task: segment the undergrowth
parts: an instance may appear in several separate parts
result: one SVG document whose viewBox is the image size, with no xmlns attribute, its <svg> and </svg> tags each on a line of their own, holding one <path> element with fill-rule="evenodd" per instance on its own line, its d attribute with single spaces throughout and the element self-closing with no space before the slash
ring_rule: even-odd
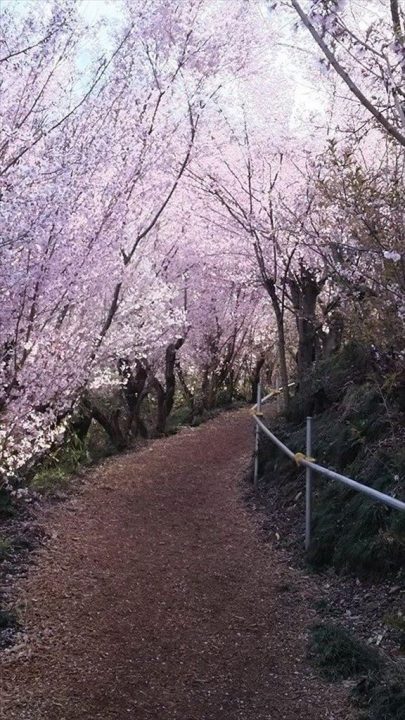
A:
<svg viewBox="0 0 405 720">
<path fill-rule="evenodd" d="M 356 639 L 343 627 L 329 623 L 313 625 L 309 647 L 309 656 L 325 677 L 330 680 L 345 679 L 362 674 L 367 674 L 377 671 L 380 666 L 380 659 L 377 651 Z"/>
<path fill-rule="evenodd" d="M 312 626 L 309 647 L 309 657 L 324 677 L 331 681 L 352 679 L 356 681 L 351 694 L 351 699 L 361 710 L 363 720 L 405 720 L 405 674 L 400 668 L 384 658 L 378 650 L 355 638 L 345 628 L 329 622 Z"/>
<path fill-rule="evenodd" d="M 20 626 L 16 613 L 8 610 L 0 609 L 0 649 L 7 647 L 12 644 L 15 633 L 19 630 Z"/>
<path fill-rule="evenodd" d="M 405 496 L 405 411 L 401 404 L 401 389 L 405 379 L 400 373 L 382 374 L 378 369 L 370 351 L 353 342 L 335 356 L 321 363 L 292 400 L 289 416 L 271 428 L 294 451 L 305 450 L 305 415 L 313 415 L 313 453 L 318 463 L 393 496 L 401 497 Z M 400 572 L 405 566 L 405 514 L 372 501 L 347 487 L 315 475 L 314 509 L 312 541 L 307 560 L 316 568 L 332 566 L 340 571 L 345 570 L 360 576 L 377 578 Z M 287 502 L 303 489 L 304 477 L 291 461 L 279 452 L 270 441 L 263 440 L 261 444 L 261 466 L 263 477 L 262 488 L 277 486 L 281 502 Z"/>
<path fill-rule="evenodd" d="M 30 483 L 30 488 L 39 493 L 45 495 L 50 495 L 68 490 L 69 484 L 69 478 L 81 467 L 89 463 L 91 459 L 87 449 L 87 444 L 79 439 L 73 432 L 66 440 L 65 443 L 47 456 L 35 473 Z"/>
<path fill-rule="evenodd" d="M 8 558 L 10 555 L 12 551 L 12 544 L 10 539 L 9 538 L 0 536 L 0 562 Z"/>
<path fill-rule="evenodd" d="M 305 416 L 313 416 L 312 454 L 318 463 L 390 495 L 401 498 L 405 497 L 405 373 L 375 354 L 374 350 L 352 342 L 334 356 L 318 364 L 292 400 L 287 416 L 272 423 L 272 431 L 295 452 L 305 451 Z M 367 581 L 392 580 L 397 593 L 405 579 L 405 514 L 375 502 L 343 485 L 314 474 L 314 501 L 311 545 L 305 559 L 313 568 L 345 572 Z M 394 662 L 376 648 L 353 636 L 350 631 L 338 624 L 332 614 L 332 620 L 326 620 L 312 628 L 309 649 L 310 658 L 324 676 L 332 681 L 342 679 L 353 682 L 352 698 L 365 720 L 405 720 L 405 675 L 401 659 Z M 282 528 L 287 546 L 301 545 L 303 529 L 305 474 L 267 439 L 262 437 L 260 449 L 260 498 L 279 522 L 284 517 Z M 399 610 L 384 618 L 385 626 L 394 628 L 400 640 L 399 649 L 405 648 L 405 629 L 403 613 Z M 327 617 L 331 610 L 320 605 L 318 610 Z"/>
</svg>

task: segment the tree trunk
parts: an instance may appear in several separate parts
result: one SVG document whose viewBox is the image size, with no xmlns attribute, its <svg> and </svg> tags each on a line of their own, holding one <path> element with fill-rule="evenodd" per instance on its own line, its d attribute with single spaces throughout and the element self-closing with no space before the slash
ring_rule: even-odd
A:
<svg viewBox="0 0 405 720">
<path fill-rule="evenodd" d="M 180 349 L 184 342 L 183 338 L 179 338 L 176 342 L 169 345 L 166 350 L 165 367 L 165 379 L 166 387 L 165 408 L 166 418 L 168 417 L 172 409 L 174 401 L 176 382 L 175 376 L 176 356 L 177 349 Z"/>
<path fill-rule="evenodd" d="M 157 378 L 152 378 L 152 384 L 156 394 L 157 402 L 157 415 L 155 427 L 155 431 L 157 435 L 162 435 L 165 430 L 167 418 L 165 404 L 165 391 L 163 386 Z"/>
<path fill-rule="evenodd" d="M 127 438 L 123 433 L 120 426 L 119 420 L 120 410 L 116 410 L 109 416 L 102 411 L 96 405 L 91 405 L 91 412 L 92 416 L 103 428 L 109 437 L 111 441 L 117 450 L 122 450 L 126 448 L 128 444 Z"/>
<path fill-rule="evenodd" d="M 201 399 L 200 401 L 201 411 L 204 409 L 208 409 L 209 402 L 210 388 L 210 381 L 209 368 L 207 365 L 204 367 L 201 388 Z"/>
<path fill-rule="evenodd" d="M 284 318 L 282 308 L 278 299 L 275 284 L 272 279 L 267 279 L 265 286 L 271 300 L 276 319 L 277 335 L 278 340 L 277 343 L 279 362 L 280 375 L 282 384 L 282 391 L 284 410 L 287 411 L 290 398 L 288 384 L 288 374 L 286 358 L 286 347 L 284 327 Z"/>
<path fill-rule="evenodd" d="M 313 273 L 309 270 L 301 266 L 299 277 L 289 279 L 289 285 L 291 293 L 292 302 L 295 313 L 298 336 L 298 351 L 297 355 L 298 375 L 298 379 L 300 384 L 312 366 L 316 356 L 317 323 L 316 322 L 316 307 L 317 299 L 323 287 L 324 281 L 317 281 Z"/>
<path fill-rule="evenodd" d="M 284 409 L 286 411 L 288 410 L 290 397 L 288 383 L 289 383 L 286 356 L 286 347 L 283 318 L 276 318 L 277 322 L 278 338 L 278 349 L 280 374 L 282 385 L 282 393 Z"/>
<path fill-rule="evenodd" d="M 168 418 L 173 407 L 176 384 L 175 372 L 176 364 L 176 355 L 178 348 L 179 350 L 185 341 L 181 337 L 174 343 L 167 345 L 165 360 L 165 388 L 156 377 L 152 377 L 152 384 L 156 393 L 158 407 L 157 410 L 157 417 L 155 429 L 157 435 L 161 435 L 165 432 L 166 424 Z"/>
<path fill-rule="evenodd" d="M 251 402 L 256 404 L 258 385 L 260 381 L 260 374 L 265 361 L 265 356 L 263 352 L 257 360 L 251 377 Z"/>
<path fill-rule="evenodd" d="M 147 394 L 145 388 L 147 377 L 147 372 L 145 368 L 139 360 L 136 361 L 136 373 L 134 377 L 128 358 L 120 358 L 118 361 L 118 371 L 121 378 L 121 384 L 123 393 L 128 409 L 128 432 L 135 436 L 139 433 L 144 437 L 147 437 L 147 428 L 140 415 L 141 405 L 143 400 Z"/>
<path fill-rule="evenodd" d="M 178 380 L 182 389 L 185 398 L 187 402 L 190 407 L 192 414 L 194 410 L 194 395 L 191 391 L 187 384 L 184 374 L 179 361 L 177 359 L 175 366 Z"/>
<path fill-rule="evenodd" d="M 341 313 L 335 312 L 332 317 L 329 318 L 328 325 L 329 332 L 322 335 L 322 356 L 329 357 L 340 349 L 342 342 L 344 327 L 344 320 Z"/>
</svg>

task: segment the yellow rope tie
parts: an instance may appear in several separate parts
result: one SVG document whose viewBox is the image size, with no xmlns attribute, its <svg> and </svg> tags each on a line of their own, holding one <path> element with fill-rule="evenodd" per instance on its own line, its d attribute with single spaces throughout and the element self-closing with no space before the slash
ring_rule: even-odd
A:
<svg viewBox="0 0 405 720">
<path fill-rule="evenodd" d="M 315 462 L 315 458 L 308 456 L 302 452 L 298 452 L 294 454 L 294 458 L 295 463 L 299 466 L 302 461 Z"/>
<path fill-rule="evenodd" d="M 256 416 L 263 417 L 263 413 L 259 411 L 257 411 L 256 407 L 254 407 L 250 410 L 250 414 L 253 416 Z"/>
</svg>

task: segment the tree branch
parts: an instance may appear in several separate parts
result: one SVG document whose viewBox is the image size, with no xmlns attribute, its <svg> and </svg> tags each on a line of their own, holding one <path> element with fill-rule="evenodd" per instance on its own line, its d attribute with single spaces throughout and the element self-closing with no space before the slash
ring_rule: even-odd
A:
<svg viewBox="0 0 405 720">
<path fill-rule="evenodd" d="M 291 0 L 291 4 L 314 39 L 332 66 L 351 91 L 360 102 L 373 116 L 381 126 L 385 129 L 387 133 L 403 146 L 405 146 L 405 137 L 395 126 L 391 124 L 377 108 L 370 102 L 336 58 L 314 26 L 308 16 L 303 10 L 297 0 Z"/>
</svg>

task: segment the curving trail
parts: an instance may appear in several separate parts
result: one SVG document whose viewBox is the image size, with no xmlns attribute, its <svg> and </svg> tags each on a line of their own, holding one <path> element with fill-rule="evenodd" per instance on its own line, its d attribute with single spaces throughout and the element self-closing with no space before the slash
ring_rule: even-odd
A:
<svg viewBox="0 0 405 720">
<path fill-rule="evenodd" d="M 37 552 L 27 578 L 19 580 L 15 592 L 26 631 L 25 642 L 2 658 L 0 714 L 1 720 L 247 720 L 347 720 L 351 717 L 341 688 L 325 685 L 312 672 L 305 659 L 305 629 L 313 617 L 313 582 L 289 567 L 286 555 L 261 541 L 255 519 L 244 507 L 240 484 L 252 452 L 252 421 L 246 410 L 222 415 L 196 429 L 186 429 L 174 436 L 156 441 L 141 451 L 109 460 L 88 475 L 81 495 L 44 511 L 43 521 L 51 540 Z"/>
</svg>

